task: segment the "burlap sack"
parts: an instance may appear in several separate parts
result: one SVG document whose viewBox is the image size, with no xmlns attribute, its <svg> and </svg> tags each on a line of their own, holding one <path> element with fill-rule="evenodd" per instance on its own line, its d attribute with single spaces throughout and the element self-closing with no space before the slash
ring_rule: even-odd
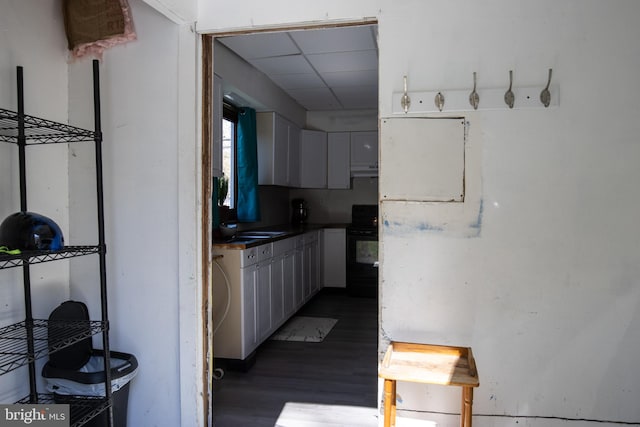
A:
<svg viewBox="0 0 640 427">
<path fill-rule="evenodd" d="M 125 31 L 125 19 L 120 0 L 64 0 L 63 5 L 65 27 L 68 43 L 69 51 L 80 45 L 110 38 L 114 36 L 123 35 Z"/>
</svg>

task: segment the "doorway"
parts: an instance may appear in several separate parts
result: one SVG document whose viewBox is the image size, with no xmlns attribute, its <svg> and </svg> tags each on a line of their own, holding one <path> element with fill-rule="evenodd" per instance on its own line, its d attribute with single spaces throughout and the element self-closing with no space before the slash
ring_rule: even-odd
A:
<svg viewBox="0 0 640 427">
<path fill-rule="evenodd" d="M 276 111 L 303 128 L 308 126 L 326 131 L 377 130 L 378 123 L 377 24 L 373 21 L 348 25 L 343 24 L 327 27 L 301 27 L 246 33 L 228 33 L 203 36 L 204 57 L 203 62 L 203 141 L 215 141 L 216 124 L 220 116 L 220 105 L 224 102 L 237 106 L 247 106 L 259 111 Z M 315 221 L 350 223 L 351 204 L 377 203 L 377 179 L 359 177 L 348 190 L 313 190 L 270 187 L 264 189 L 272 199 L 278 201 L 278 206 L 261 206 L 266 212 L 267 221 L 258 225 L 265 226 L 289 220 L 288 201 L 293 197 L 304 196 L 319 204 L 335 206 L 322 211 Z M 213 325 L 216 310 L 224 310 L 223 306 L 215 306 L 225 298 L 217 297 L 215 271 L 211 261 L 211 227 L 215 206 L 211 205 L 203 207 L 204 257 L 203 264 L 209 266 L 204 283 L 213 283 L 207 291 L 207 316 L 209 347 L 214 349 Z M 352 302 L 361 310 L 372 304 L 376 318 L 373 335 L 362 334 L 372 343 L 371 360 L 377 361 L 377 309 L 375 301 L 339 300 L 340 296 L 327 292 L 326 298 L 317 300 L 317 305 L 302 308 L 319 313 L 330 308 L 332 300 L 336 307 Z M 215 144 L 203 147 L 203 200 L 210 200 L 217 148 Z M 219 88 L 213 86 L 214 74 L 219 80 Z M 210 360 L 209 365 L 212 371 L 214 363 Z M 287 205 L 283 210 L 281 200 Z M 214 395 L 216 385 L 211 385 Z M 353 334 L 355 327 L 348 327 Z"/>
</svg>

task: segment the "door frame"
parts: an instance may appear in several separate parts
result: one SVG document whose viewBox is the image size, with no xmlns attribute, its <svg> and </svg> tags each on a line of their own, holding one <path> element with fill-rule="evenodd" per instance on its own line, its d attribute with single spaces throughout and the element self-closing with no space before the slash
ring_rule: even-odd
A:
<svg viewBox="0 0 640 427">
<path fill-rule="evenodd" d="M 201 136 L 202 140 L 201 155 L 201 225 L 201 263 L 202 267 L 201 298 L 202 302 L 201 309 L 203 360 L 203 367 L 202 384 L 205 420 L 212 426 L 213 414 L 214 409 L 212 405 L 214 344 L 212 303 L 215 296 L 212 292 L 211 281 L 213 277 L 212 224 L 212 211 L 213 205 L 211 196 L 212 192 L 213 140 L 213 119 L 214 115 L 213 96 L 213 77 L 215 68 L 213 51 L 215 38 L 261 33 L 268 33 L 301 30 L 338 28 L 378 24 L 378 18 L 365 18 L 364 19 L 332 22 L 325 22 L 321 24 L 304 23 L 246 29 L 230 30 L 218 32 L 209 32 L 200 34 L 201 56 L 201 79 L 200 83 L 201 91 Z"/>
</svg>

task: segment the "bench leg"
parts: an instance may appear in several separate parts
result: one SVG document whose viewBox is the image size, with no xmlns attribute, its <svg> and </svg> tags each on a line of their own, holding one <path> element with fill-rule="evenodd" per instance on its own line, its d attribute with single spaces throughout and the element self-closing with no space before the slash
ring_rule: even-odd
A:
<svg viewBox="0 0 640 427">
<path fill-rule="evenodd" d="M 462 387 L 462 401 L 461 416 L 460 423 L 461 427 L 472 427 L 472 416 L 473 394 L 473 387 Z"/>
<path fill-rule="evenodd" d="M 396 382 L 395 380 L 385 379 L 384 382 L 384 427 L 390 427 L 395 424 L 395 419 L 396 395 L 395 390 Z"/>
<path fill-rule="evenodd" d="M 396 426 L 396 408 L 397 404 L 396 393 L 396 386 L 397 382 L 393 380 L 392 385 L 392 389 L 391 410 L 391 426 L 394 427 Z"/>
</svg>

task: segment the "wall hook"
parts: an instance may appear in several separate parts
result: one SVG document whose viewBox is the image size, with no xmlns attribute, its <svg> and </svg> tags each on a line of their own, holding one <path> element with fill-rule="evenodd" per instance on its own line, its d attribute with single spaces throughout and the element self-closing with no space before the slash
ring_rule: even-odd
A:
<svg viewBox="0 0 640 427">
<path fill-rule="evenodd" d="M 474 110 L 477 110 L 479 103 L 479 96 L 477 92 L 476 91 L 476 72 L 473 72 L 473 90 L 469 96 L 469 101 L 472 106 L 473 106 Z"/>
<path fill-rule="evenodd" d="M 508 108 L 513 108 L 514 104 L 515 97 L 513 92 L 512 91 L 513 73 L 510 69 L 509 74 L 510 84 L 508 89 L 504 96 L 505 103 L 510 107 Z"/>
<path fill-rule="evenodd" d="M 548 72 L 548 81 L 546 86 L 542 91 L 540 94 L 540 99 L 542 103 L 545 107 L 546 108 L 550 105 L 551 95 L 549 89 L 550 84 L 552 76 L 552 69 L 550 68 Z"/>
<path fill-rule="evenodd" d="M 438 92 L 435 97 L 434 101 L 436 106 L 439 110 L 440 111 L 442 111 L 445 101 L 445 99 L 444 95 L 440 92 Z"/>
<path fill-rule="evenodd" d="M 411 104 L 411 101 L 409 96 L 407 92 L 407 77 L 405 74 L 404 79 L 404 93 L 401 99 L 401 105 L 403 109 L 405 114 L 408 113 L 408 110 Z"/>
</svg>

